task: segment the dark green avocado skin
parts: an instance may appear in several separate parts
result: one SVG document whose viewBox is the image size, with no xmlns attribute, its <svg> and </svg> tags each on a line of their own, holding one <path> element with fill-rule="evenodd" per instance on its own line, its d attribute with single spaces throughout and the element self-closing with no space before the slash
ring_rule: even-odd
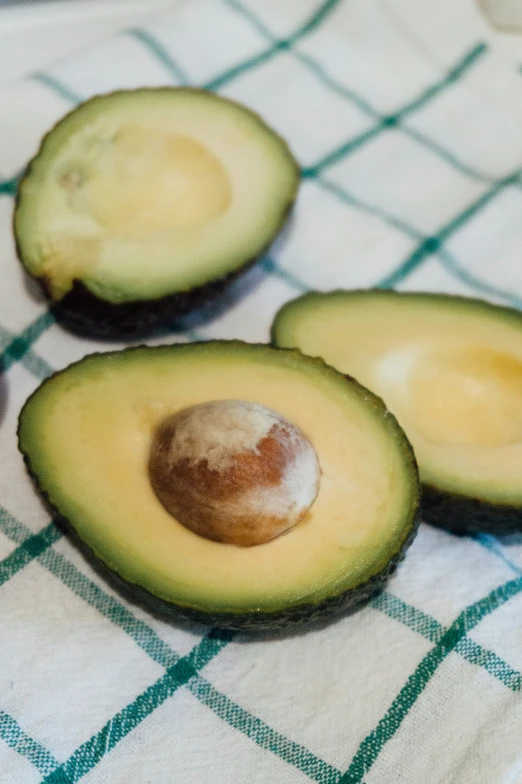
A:
<svg viewBox="0 0 522 784">
<path fill-rule="evenodd" d="M 217 613 L 206 612 L 170 603 L 159 598 L 139 586 L 128 582 L 115 572 L 109 569 L 106 565 L 79 537 L 67 519 L 58 515 L 58 520 L 67 531 L 74 543 L 101 577 L 127 600 L 137 604 L 150 613 L 170 621 L 183 620 L 212 626 L 228 630 L 248 632 L 267 632 L 298 629 L 316 621 L 332 619 L 342 614 L 360 608 L 385 588 L 387 582 L 404 559 L 406 552 L 416 535 L 420 521 L 420 514 L 417 513 L 407 537 L 400 549 L 390 560 L 384 569 L 363 583 L 336 596 L 329 597 L 319 604 L 303 604 L 279 612 Z"/>
<path fill-rule="evenodd" d="M 180 319 L 190 313 L 211 305 L 216 299 L 230 284 L 240 277 L 258 261 L 259 257 L 244 263 L 241 267 L 227 275 L 185 292 L 180 292 L 155 300 L 143 300 L 120 304 L 113 304 L 99 298 L 93 294 L 79 281 L 75 281 L 73 287 L 60 302 L 54 304 L 52 309 L 57 321 L 65 328 L 82 337 L 89 337 L 105 340 L 130 340 L 148 337 L 157 328 Z"/>
<path fill-rule="evenodd" d="M 522 531 L 522 507 L 500 504 L 494 504 L 478 499 L 456 494 L 450 493 L 429 485 L 423 485 L 422 508 L 423 520 L 435 526 L 443 528 L 456 534 L 463 535 L 473 533 L 488 533 L 496 535 L 507 535 Z"/>
</svg>

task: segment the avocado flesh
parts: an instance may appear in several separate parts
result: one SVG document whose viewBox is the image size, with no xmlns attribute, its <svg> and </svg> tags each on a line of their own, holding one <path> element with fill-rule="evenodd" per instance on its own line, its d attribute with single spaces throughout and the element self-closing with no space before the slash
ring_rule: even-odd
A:
<svg viewBox="0 0 522 784">
<path fill-rule="evenodd" d="M 298 347 L 310 356 L 320 356 L 342 372 L 348 372 L 383 398 L 404 429 L 413 446 L 418 461 L 421 479 L 425 487 L 424 519 L 459 530 L 522 530 L 522 313 L 479 300 L 445 295 L 371 290 L 308 294 L 282 307 L 273 325 L 273 340 L 277 346 Z"/>
<path fill-rule="evenodd" d="M 236 103 L 204 91 L 187 88 L 164 88 L 114 92 L 88 100 L 62 119 L 46 137 L 19 186 L 14 224 L 20 259 L 29 273 L 42 280 L 53 301 L 63 300 L 76 282 L 105 303 L 120 304 L 160 299 L 181 292 L 187 292 L 233 273 L 258 255 L 278 232 L 294 199 L 298 184 L 298 167 L 285 142 L 256 115 Z"/>
<path fill-rule="evenodd" d="M 19 443 L 29 469 L 52 506 L 68 521 L 89 549 L 120 577 L 171 606 L 178 606 L 225 625 L 239 624 L 257 613 L 268 628 L 272 618 L 315 608 L 347 592 L 352 602 L 364 597 L 389 575 L 415 532 L 419 492 L 418 477 L 411 449 L 400 428 L 377 398 L 320 361 L 267 347 L 233 342 L 216 342 L 155 348 L 140 347 L 109 354 L 92 355 L 44 382 L 23 407 L 19 425 Z M 241 399 L 260 403 L 285 415 L 309 437 L 316 451 L 322 473 L 318 495 L 305 521 L 287 534 L 265 544 L 247 548 L 210 541 L 191 532 L 169 515 L 152 491 L 147 468 L 153 432 L 160 421 L 179 410 L 211 399 Z"/>
</svg>

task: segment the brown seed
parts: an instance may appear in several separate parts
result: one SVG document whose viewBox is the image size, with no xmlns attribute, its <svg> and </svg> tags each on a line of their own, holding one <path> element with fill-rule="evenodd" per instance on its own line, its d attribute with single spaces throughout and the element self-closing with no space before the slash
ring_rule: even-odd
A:
<svg viewBox="0 0 522 784">
<path fill-rule="evenodd" d="M 278 413 L 261 405 L 245 401 L 221 400 L 202 404 L 179 411 L 162 422 L 155 433 L 150 453 L 149 470 L 150 481 L 159 500 L 178 521 L 197 534 L 212 540 L 243 546 L 265 543 L 296 526 L 305 516 L 315 499 L 319 488 L 320 469 L 314 449 L 302 431 Z"/>
</svg>

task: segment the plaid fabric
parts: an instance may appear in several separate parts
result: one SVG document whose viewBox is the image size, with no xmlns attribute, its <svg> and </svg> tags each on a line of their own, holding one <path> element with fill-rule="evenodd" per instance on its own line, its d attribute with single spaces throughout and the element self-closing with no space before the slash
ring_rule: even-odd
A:
<svg viewBox="0 0 522 784">
<path fill-rule="evenodd" d="M 165 784 L 195 782 L 278 782 L 450 784 L 515 784 L 522 781 L 520 726 L 522 719 L 522 543 L 516 536 L 502 543 L 493 537 L 457 538 L 424 525 L 389 589 L 360 612 L 300 634 L 248 636 L 188 625 L 167 625 L 130 604 L 103 582 L 53 523 L 31 487 L 16 448 L 16 420 L 21 404 L 43 377 L 88 353 L 115 347 L 77 338 L 60 329 L 33 286 L 23 280 L 15 256 L 10 222 L 17 177 L 45 131 L 76 102 L 101 91 L 140 85 L 198 84 L 241 101 L 259 111 L 290 142 L 302 165 L 303 183 L 292 221 L 267 257 L 227 294 L 213 313 L 195 314 L 150 342 L 236 337 L 265 342 L 273 315 L 283 302 L 310 288 L 377 286 L 479 295 L 516 306 L 522 306 L 521 240 L 522 86 L 488 48 L 482 23 L 467 4 L 421 2 L 426 29 L 437 32 L 438 49 L 410 26 L 398 0 L 192 0 L 146 29 L 134 30 L 2 91 L 0 121 L 1 394 L 0 399 L 0 780 L 1 784 Z"/>
</svg>

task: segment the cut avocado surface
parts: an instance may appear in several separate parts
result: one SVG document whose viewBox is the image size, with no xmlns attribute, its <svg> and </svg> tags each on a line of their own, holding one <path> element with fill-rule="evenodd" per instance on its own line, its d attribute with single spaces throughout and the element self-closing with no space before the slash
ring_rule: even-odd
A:
<svg viewBox="0 0 522 784">
<path fill-rule="evenodd" d="M 59 309 L 80 326 L 95 333 L 116 329 L 123 319 L 129 332 L 133 317 L 137 324 L 168 314 L 177 315 L 199 304 L 216 289 L 211 285 L 228 279 L 261 254 L 281 227 L 294 200 L 299 180 L 298 166 L 285 142 L 254 113 L 234 102 L 202 90 L 187 88 L 146 88 L 98 96 L 80 105 L 65 117 L 47 134 L 19 186 L 13 226 L 20 258 L 28 273 L 41 280 L 52 301 L 61 303 Z M 145 318 L 136 306 L 148 303 Z"/>
<path fill-rule="evenodd" d="M 349 373 L 382 397 L 404 429 L 414 448 L 424 488 L 423 513 L 427 521 L 462 532 L 470 530 L 512 531 L 522 529 L 522 313 L 475 299 L 447 295 L 371 290 L 307 294 L 283 306 L 273 324 L 273 340 L 277 346 L 299 348 L 308 355 L 319 356 L 345 374 Z"/>
<path fill-rule="evenodd" d="M 156 348 L 142 347 L 89 356 L 45 381 L 26 402 L 19 420 L 19 444 L 30 472 L 45 496 L 97 558 L 151 605 L 176 611 L 192 618 L 234 628 L 273 628 L 327 613 L 364 600 L 381 587 L 402 556 L 416 531 L 419 496 L 418 475 L 411 447 L 397 423 L 378 397 L 323 363 L 294 351 L 281 351 L 268 346 L 218 341 Z M 245 548 L 213 541 L 190 531 L 169 514 L 154 493 L 147 470 L 154 431 L 167 416 L 210 400 L 243 400 L 269 407 L 301 429 L 315 449 L 321 472 L 318 494 L 305 519 L 287 533 L 263 544 Z"/>
</svg>

